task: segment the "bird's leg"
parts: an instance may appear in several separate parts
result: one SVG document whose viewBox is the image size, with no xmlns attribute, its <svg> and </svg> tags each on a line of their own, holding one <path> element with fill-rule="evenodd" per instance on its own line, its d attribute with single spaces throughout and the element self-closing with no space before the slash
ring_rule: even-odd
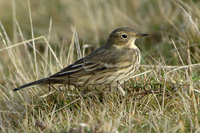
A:
<svg viewBox="0 0 200 133">
<path fill-rule="evenodd" d="M 125 96 L 125 92 L 121 86 L 118 86 L 118 91 L 123 95 L 121 96 Z"/>
</svg>

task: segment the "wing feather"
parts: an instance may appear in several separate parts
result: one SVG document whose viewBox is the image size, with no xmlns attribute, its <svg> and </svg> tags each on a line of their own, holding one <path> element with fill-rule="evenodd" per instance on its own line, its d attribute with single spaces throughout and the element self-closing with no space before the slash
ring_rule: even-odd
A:
<svg viewBox="0 0 200 133">
<path fill-rule="evenodd" d="M 58 72 L 50 77 L 51 78 L 62 78 L 66 76 L 66 77 L 68 76 L 76 78 L 79 78 L 79 76 L 90 75 L 92 76 L 93 75 L 110 72 L 118 71 L 119 68 L 125 68 L 131 64 L 129 63 L 127 63 L 125 64 L 121 62 L 121 58 L 125 59 L 126 61 L 131 62 L 130 59 L 133 59 L 129 56 L 126 55 L 130 54 L 128 52 L 126 53 L 125 54 L 118 51 L 116 54 L 114 50 L 114 52 L 110 53 L 110 50 L 103 49 L 99 49 L 99 50 L 95 52 L 95 51 L 90 54 L 84 58 L 81 59 L 72 64 Z M 108 56 L 108 58 L 106 60 L 104 56 Z M 117 54 L 120 56 L 115 56 Z M 109 57 L 108 54 L 111 54 Z M 102 54 L 103 53 L 105 54 Z"/>
</svg>

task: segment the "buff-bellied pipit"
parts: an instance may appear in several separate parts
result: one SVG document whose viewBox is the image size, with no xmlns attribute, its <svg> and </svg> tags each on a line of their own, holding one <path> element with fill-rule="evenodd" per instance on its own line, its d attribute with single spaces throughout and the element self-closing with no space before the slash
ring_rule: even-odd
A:
<svg viewBox="0 0 200 133">
<path fill-rule="evenodd" d="M 14 89 L 14 91 L 20 90 L 20 89 L 37 85 L 63 84 L 73 85 L 85 88 L 80 94 L 85 95 L 93 91 L 103 91 L 105 87 L 112 89 L 116 88 L 124 95 L 126 94 L 120 85 L 118 85 L 131 78 L 136 70 L 139 68 L 141 60 L 141 54 L 139 48 L 135 44 L 135 40 L 139 37 L 147 36 L 149 34 L 139 34 L 132 29 L 127 27 L 123 27 L 114 30 L 109 36 L 106 43 L 101 47 L 97 49 L 85 57 L 81 59 L 61 70 L 53 75 L 49 77 L 45 78 L 26 84 Z"/>
</svg>

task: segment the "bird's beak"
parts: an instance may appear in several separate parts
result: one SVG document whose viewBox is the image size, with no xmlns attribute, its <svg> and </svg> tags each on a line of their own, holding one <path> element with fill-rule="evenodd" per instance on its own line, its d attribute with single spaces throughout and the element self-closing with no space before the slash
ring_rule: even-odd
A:
<svg viewBox="0 0 200 133">
<path fill-rule="evenodd" d="M 141 34 L 137 33 L 135 36 L 137 37 L 135 38 L 146 36 L 148 36 L 148 34 Z"/>
</svg>

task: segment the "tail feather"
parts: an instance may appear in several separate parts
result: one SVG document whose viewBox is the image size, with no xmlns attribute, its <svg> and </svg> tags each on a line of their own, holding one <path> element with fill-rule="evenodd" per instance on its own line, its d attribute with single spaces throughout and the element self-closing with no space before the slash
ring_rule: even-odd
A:
<svg viewBox="0 0 200 133">
<path fill-rule="evenodd" d="M 49 81 L 49 78 L 44 78 L 42 79 L 28 83 L 29 84 L 25 84 L 21 86 L 14 89 L 13 90 L 13 91 L 17 91 L 24 88 L 32 87 L 38 85 L 43 85 L 47 84 L 48 81 L 51 85 L 51 81 Z"/>
</svg>

